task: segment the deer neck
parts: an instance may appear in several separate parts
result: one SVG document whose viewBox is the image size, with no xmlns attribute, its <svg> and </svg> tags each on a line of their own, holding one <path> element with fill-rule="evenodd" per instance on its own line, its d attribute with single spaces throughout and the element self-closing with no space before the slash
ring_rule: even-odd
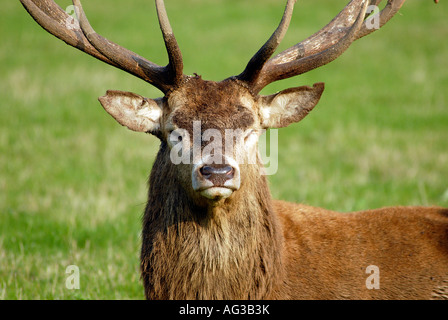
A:
<svg viewBox="0 0 448 320">
<path fill-rule="evenodd" d="M 174 166 L 168 161 L 164 161 L 164 151 L 162 146 L 155 163 L 150 178 L 149 196 L 144 218 L 142 252 L 142 272 L 148 298 L 179 299 L 255 299 L 268 298 L 275 289 L 274 279 L 278 279 L 281 271 L 281 231 L 275 215 L 271 208 L 271 198 L 265 177 L 256 173 L 231 197 L 222 202 L 203 206 L 196 204 L 177 180 Z"/>
</svg>

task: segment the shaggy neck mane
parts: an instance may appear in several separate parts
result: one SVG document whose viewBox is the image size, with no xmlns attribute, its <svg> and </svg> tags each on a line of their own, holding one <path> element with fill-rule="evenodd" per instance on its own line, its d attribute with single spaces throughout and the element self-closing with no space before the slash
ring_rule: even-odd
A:
<svg viewBox="0 0 448 320">
<path fill-rule="evenodd" d="M 274 279 L 281 279 L 281 262 L 280 227 L 271 208 L 271 198 L 265 177 L 258 174 L 258 166 L 251 166 L 251 178 L 247 177 L 239 190 L 230 198 L 217 205 L 197 206 L 176 178 L 175 167 L 169 160 L 168 149 L 163 142 L 150 175 L 149 197 L 143 220 L 141 263 L 142 277 L 145 283 L 147 299 L 256 299 L 271 298 L 276 294 Z"/>
</svg>

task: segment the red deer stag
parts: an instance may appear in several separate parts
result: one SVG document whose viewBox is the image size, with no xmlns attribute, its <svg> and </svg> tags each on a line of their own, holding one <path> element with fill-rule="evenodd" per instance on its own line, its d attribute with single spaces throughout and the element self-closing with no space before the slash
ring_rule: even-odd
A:
<svg viewBox="0 0 448 320">
<path fill-rule="evenodd" d="M 316 105 L 324 89 L 324 83 L 287 89 L 269 96 L 258 95 L 262 88 L 275 81 L 299 75 L 329 63 L 339 56 L 356 40 L 378 29 L 369 28 L 367 6 L 380 4 L 381 0 L 353 0 L 326 26 L 312 36 L 271 58 L 288 28 L 296 0 L 288 0 L 281 22 L 270 38 L 252 58 L 242 73 L 219 82 L 202 80 L 200 76 L 183 75 L 182 56 L 168 20 L 163 0 L 155 0 L 159 21 L 169 58 L 167 66 L 160 66 L 106 39 L 95 32 L 89 23 L 79 0 L 73 0 L 79 19 L 68 28 L 66 21 L 71 17 L 51 0 L 21 0 L 27 11 L 45 30 L 74 47 L 144 80 L 162 91 L 165 97 L 153 100 L 130 92 L 110 91 L 99 99 L 104 109 L 121 124 L 132 130 L 154 134 L 162 142 L 150 175 L 148 200 L 143 219 L 141 271 L 146 297 L 151 299 L 448 299 L 448 209 L 434 207 L 394 207 L 344 214 L 304 205 L 272 200 L 258 151 L 259 134 L 263 129 L 285 127 L 304 118 Z M 379 28 L 399 10 L 405 0 L 389 0 L 379 15 Z M 204 143 L 207 130 L 218 131 L 221 148 L 215 147 L 207 153 L 210 144 Z M 173 151 L 180 152 L 189 160 L 176 163 L 172 159 Z M 228 137 L 227 131 L 240 132 Z M 371 280 L 367 272 L 373 271 Z"/>
</svg>

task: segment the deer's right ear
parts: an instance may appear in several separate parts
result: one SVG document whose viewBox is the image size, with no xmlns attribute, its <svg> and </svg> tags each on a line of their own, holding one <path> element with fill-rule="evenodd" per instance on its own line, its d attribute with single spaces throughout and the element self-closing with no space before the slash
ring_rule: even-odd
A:
<svg viewBox="0 0 448 320">
<path fill-rule="evenodd" d="M 160 122 L 163 111 L 163 100 L 161 99 L 156 100 L 148 99 L 137 94 L 122 91 L 108 90 L 105 96 L 100 97 L 99 100 L 104 109 L 120 124 L 134 131 L 141 132 L 149 132 L 157 135 L 160 128 Z"/>
</svg>

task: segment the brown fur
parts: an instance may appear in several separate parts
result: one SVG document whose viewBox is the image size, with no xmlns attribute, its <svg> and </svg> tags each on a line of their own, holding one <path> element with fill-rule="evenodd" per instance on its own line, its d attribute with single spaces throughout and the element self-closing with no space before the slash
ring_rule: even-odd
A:
<svg viewBox="0 0 448 320">
<path fill-rule="evenodd" d="M 302 205 L 272 200 L 265 177 L 259 174 L 261 163 L 241 166 L 241 188 L 230 197 L 216 203 L 205 200 L 191 189 L 190 169 L 188 165 L 173 165 L 169 159 L 170 149 L 163 140 L 150 176 L 148 201 L 143 221 L 141 268 L 146 297 L 150 299 L 417 299 L 448 299 L 448 210 L 443 208 L 397 207 L 345 214 Z M 235 123 L 250 126 L 252 121 L 259 121 L 256 110 L 247 116 L 248 110 L 235 97 L 241 96 L 245 89 L 236 84 L 205 82 L 198 78 L 168 98 L 170 112 L 165 115 L 166 120 L 187 128 L 192 120 L 199 119 L 210 127 L 221 129 L 235 127 Z M 380 271 L 380 289 L 366 289 L 366 267 L 376 265 Z M 242 122 L 235 121 L 239 112 L 244 116 Z M 190 97 L 181 102 L 176 97 Z"/>
<path fill-rule="evenodd" d="M 277 279 L 281 279 L 281 252 L 277 250 L 281 246 L 280 227 L 276 218 L 270 214 L 270 196 L 264 177 L 257 174 L 256 168 L 247 167 L 246 174 L 248 179 L 234 197 L 227 199 L 218 206 L 202 206 L 195 203 L 179 181 L 173 164 L 165 160 L 169 149 L 163 143 L 151 172 L 149 196 L 144 218 L 143 227 L 141 262 L 142 274 L 147 298 L 152 299 L 259 299 L 271 297 Z"/>
<path fill-rule="evenodd" d="M 196 206 L 176 181 L 175 171 L 171 164 L 163 161 L 166 148 L 162 147 L 151 174 L 149 197 L 143 225 L 142 274 L 147 299 L 433 299 L 448 299 L 448 210 L 440 208 L 398 207 L 344 214 L 307 206 L 271 200 L 265 179 L 252 176 L 254 183 L 246 183 L 235 198 L 227 201 L 221 206 L 210 208 Z M 365 271 L 368 265 L 377 265 L 380 270 L 380 290 L 367 290 L 365 283 L 368 276 Z M 165 190 L 158 189 L 165 184 Z"/>
<path fill-rule="evenodd" d="M 448 299 L 447 291 L 448 287 L 448 209 L 417 207 L 394 207 L 344 214 L 307 206 L 275 201 L 274 210 L 279 216 L 284 227 L 284 238 L 290 240 L 284 242 L 286 248 L 285 263 L 288 279 L 294 287 L 291 298 L 306 299 Z M 368 265 L 377 265 L 380 271 L 380 289 L 367 290 L 365 283 L 367 278 L 366 269 Z M 445 292 L 439 292 L 445 287 Z"/>
<path fill-rule="evenodd" d="M 239 99 L 242 93 L 248 90 L 241 87 L 234 81 L 221 81 L 223 82 L 205 81 L 198 76 L 191 79 L 181 88 L 175 92 L 176 96 L 188 97 L 188 100 L 182 102 L 183 107 L 175 110 L 172 115 L 172 121 L 177 127 L 185 129 L 192 135 L 192 120 L 202 120 L 202 130 L 212 129 L 246 129 L 254 124 L 254 118 L 251 111 L 241 105 Z"/>
</svg>

